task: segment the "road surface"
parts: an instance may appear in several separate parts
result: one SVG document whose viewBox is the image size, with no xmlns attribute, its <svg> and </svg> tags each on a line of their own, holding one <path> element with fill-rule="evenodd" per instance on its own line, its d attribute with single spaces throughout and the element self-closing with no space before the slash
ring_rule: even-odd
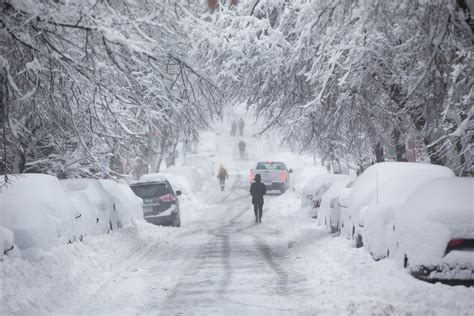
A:
<svg viewBox="0 0 474 316">
<path fill-rule="evenodd" d="M 162 242 L 154 244 L 141 250 L 125 264 L 120 267 L 109 280 L 104 280 L 101 286 L 81 295 L 86 300 L 74 302 L 74 309 L 63 312 L 91 314 L 114 313 L 150 313 L 168 315 L 211 314 L 243 314 L 260 315 L 267 313 L 274 315 L 307 311 L 304 303 L 311 295 L 305 287 L 305 277 L 287 269 L 288 251 L 288 241 L 285 234 L 265 224 L 265 213 L 261 224 L 254 223 L 253 209 L 249 203 L 248 190 L 238 178 L 226 192 L 218 203 L 202 212 L 203 217 L 187 226 L 182 227 L 169 246 L 163 246 Z M 273 238 L 262 238 L 262 234 Z"/>
</svg>

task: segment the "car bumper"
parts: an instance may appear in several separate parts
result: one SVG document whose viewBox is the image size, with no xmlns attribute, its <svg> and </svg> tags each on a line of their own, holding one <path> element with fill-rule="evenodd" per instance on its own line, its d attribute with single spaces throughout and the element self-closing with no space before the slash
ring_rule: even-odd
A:
<svg viewBox="0 0 474 316">
<path fill-rule="evenodd" d="M 160 213 L 144 213 L 144 219 L 148 222 L 157 225 L 172 225 L 176 223 L 178 221 L 179 217 L 179 210 L 176 208 L 172 208 L 170 209 Z"/>
<path fill-rule="evenodd" d="M 427 264 L 419 265 L 414 267 L 410 267 L 411 274 L 420 279 L 428 280 L 451 281 L 474 280 L 474 250 L 469 251 L 452 251 L 442 258 L 442 260 L 436 264 L 431 265 Z"/>
<path fill-rule="evenodd" d="M 266 189 L 270 191 L 271 190 L 281 190 L 282 188 L 286 188 L 286 183 L 284 182 L 274 182 L 270 183 L 265 183 Z"/>
</svg>

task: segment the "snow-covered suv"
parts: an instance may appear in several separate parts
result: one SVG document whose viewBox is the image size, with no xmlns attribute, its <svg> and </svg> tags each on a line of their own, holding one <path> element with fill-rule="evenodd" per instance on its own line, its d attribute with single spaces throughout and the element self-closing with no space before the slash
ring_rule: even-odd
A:
<svg viewBox="0 0 474 316">
<path fill-rule="evenodd" d="M 181 195 L 181 191 L 174 191 L 171 185 L 167 180 L 163 179 L 164 180 L 152 181 L 148 181 L 132 183 L 130 186 L 134 193 L 138 196 L 143 199 L 143 216 L 145 220 L 151 223 L 159 225 L 169 225 L 177 227 L 181 226 L 179 202 L 177 196 Z"/>
</svg>

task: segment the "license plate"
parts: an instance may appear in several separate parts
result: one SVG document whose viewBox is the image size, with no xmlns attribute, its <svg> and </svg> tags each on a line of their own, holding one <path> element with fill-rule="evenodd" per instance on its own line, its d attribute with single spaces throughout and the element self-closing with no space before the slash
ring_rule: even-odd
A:
<svg viewBox="0 0 474 316">
<path fill-rule="evenodd" d="M 143 208 L 144 212 L 145 213 L 152 213 L 153 211 L 153 207 L 145 207 Z"/>
</svg>

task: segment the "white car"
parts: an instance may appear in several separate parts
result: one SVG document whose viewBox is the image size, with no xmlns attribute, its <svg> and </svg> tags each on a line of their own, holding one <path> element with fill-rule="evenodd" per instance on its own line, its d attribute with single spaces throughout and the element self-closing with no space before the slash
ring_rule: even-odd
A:
<svg viewBox="0 0 474 316">
<path fill-rule="evenodd" d="M 453 178 L 440 178 L 428 181 L 412 193 L 405 203 L 400 206 L 395 213 L 389 240 L 390 252 L 389 257 L 395 259 L 397 263 L 408 269 L 410 273 L 421 279 L 442 280 L 474 280 L 474 178 L 451 177 Z"/>
<path fill-rule="evenodd" d="M 443 166 L 419 163 L 401 162 L 382 162 L 371 166 L 364 171 L 356 180 L 353 185 L 350 195 L 346 198 L 340 199 L 339 203 L 346 208 L 346 216 L 343 229 L 343 235 L 348 236 L 356 241 L 356 247 L 360 247 L 363 245 L 361 229 L 364 224 L 359 222 L 360 214 L 362 209 L 366 208 L 373 199 L 377 199 L 380 188 L 391 179 L 395 177 L 406 176 L 429 176 L 435 174 L 440 177 L 450 177 L 455 174 L 450 169 Z"/>
<path fill-rule="evenodd" d="M 390 180 L 380 188 L 377 198 L 373 198 L 367 207 L 362 208 L 359 220 L 359 224 L 364 227 L 361 230 L 364 248 L 370 253 L 375 260 L 383 259 L 389 255 L 387 240 L 387 236 L 392 228 L 392 224 L 395 213 L 400 209 L 400 205 L 404 203 L 412 193 L 428 181 L 439 177 L 446 176 L 444 170 L 440 168 L 441 172 L 439 176 L 437 171 L 428 176 L 407 176 L 395 177 Z"/>
<path fill-rule="evenodd" d="M 341 193 L 345 189 L 349 186 L 349 188 L 353 180 L 345 179 L 343 180 L 338 180 L 331 185 L 327 191 L 327 192 L 322 195 L 320 208 L 319 209 L 318 219 L 317 221 L 318 225 L 323 226 L 329 229 L 333 233 L 339 231 L 340 224 L 341 218 L 340 208 L 338 204 L 338 198 Z"/>
<path fill-rule="evenodd" d="M 315 176 L 308 181 L 303 188 L 302 199 L 302 207 L 319 208 L 319 203 L 320 205 L 322 195 L 326 192 L 333 183 L 339 180 L 350 180 L 351 178 L 347 175 L 321 174 Z"/>
</svg>

